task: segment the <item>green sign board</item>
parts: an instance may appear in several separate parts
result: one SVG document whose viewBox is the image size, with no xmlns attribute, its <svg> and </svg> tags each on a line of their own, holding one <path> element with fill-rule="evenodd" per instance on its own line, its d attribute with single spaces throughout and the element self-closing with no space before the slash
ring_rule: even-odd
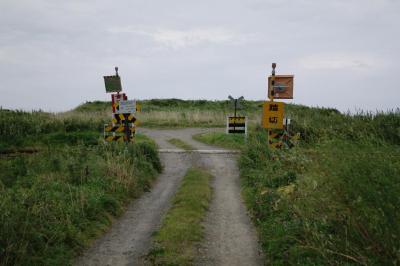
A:
<svg viewBox="0 0 400 266">
<path fill-rule="evenodd" d="M 122 91 L 121 81 L 120 76 L 114 75 L 116 76 L 104 76 L 104 77 L 106 92 L 118 92 Z"/>
</svg>

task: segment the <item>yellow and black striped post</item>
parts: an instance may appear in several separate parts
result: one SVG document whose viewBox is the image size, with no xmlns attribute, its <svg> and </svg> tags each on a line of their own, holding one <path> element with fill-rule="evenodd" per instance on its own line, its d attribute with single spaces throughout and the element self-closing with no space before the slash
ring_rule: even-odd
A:
<svg viewBox="0 0 400 266">
<path fill-rule="evenodd" d="M 268 95 L 272 103 L 274 100 L 274 91 L 275 79 L 275 75 L 276 63 L 272 63 L 272 68 L 270 84 L 270 95 Z M 267 128 L 268 134 L 268 139 L 269 147 L 271 148 L 275 148 L 278 146 L 274 144 L 274 137 L 276 137 L 276 133 L 275 135 L 272 131 L 273 130 L 269 128 L 268 130 Z"/>
</svg>

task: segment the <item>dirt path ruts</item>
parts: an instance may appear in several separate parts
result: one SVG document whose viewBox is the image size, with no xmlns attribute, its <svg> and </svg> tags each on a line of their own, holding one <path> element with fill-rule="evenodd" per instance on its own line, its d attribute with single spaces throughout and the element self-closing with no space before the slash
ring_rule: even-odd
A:
<svg viewBox="0 0 400 266">
<path fill-rule="evenodd" d="M 208 169 L 215 178 L 212 185 L 214 189 L 212 201 L 204 223 L 205 231 L 205 238 L 199 249 L 200 255 L 196 261 L 197 265 L 262 265 L 262 260 L 255 230 L 248 216 L 240 195 L 239 174 L 236 163 L 236 156 L 229 154 L 170 153 L 161 153 L 160 157 L 164 166 L 164 171 L 158 178 L 150 192 L 146 193 L 129 206 L 126 212 L 112 227 L 105 235 L 99 238 L 85 254 L 76 261 L 76 265 L 141 265 L 143 255 L 147 254 L 151 245 L 151 237 L 161 224 L 162 217 L 170 205 L 170 200 L 176 191 L 183 176 L 191 165 L 196 165 Z M 160 130 L 152 129 L 140 129 L 140 132 L 147 135 L 156 141 L 160 149 L 177 149 L 166 140 L 173 138 L 179 138 L 197 149 L 204 150 L 215 150 L 216 148 L 193 140 L 191 136 L 195 134 L 210 131 L 220 131 L 224 129 L 208 129 L 190 128 L 188 129 Z"/>
<path fill-rule="evenodd" d="M 163 215 L 169 207 L 171 197 L 174 195 L 181 180 L 190 165 L 189 155 L 185 154 L 160 154 L 163 165 L 165 166 L 164 171 L 158 178 L 151 191 L 144 194 L 130 205 L 122 217 L 114 223 L 110 231 L 95 241 L 92 247 L 81 257 L 76 261 L 75 265 L 140 265 L 142 262 L 142 256 L 148 253 L 151 243 L 151 238 L 152 234 L 159 227 Z"/>
<path fill-rule="evenodd" d="M 214 177 L 213 185 L 213 198 L 206 218 L 204 222 L 205 232 L 205 238 L 199 249 L 200 256 L 195 263 L 199 265 L 263 265 L 263 258 L 259 245 L 256 231 L 248 215 L 240 194 L 239 171 L 236 161 L 237 156 L 229 154 L 202 154 L 194 160 L 196 164 L 209 170 Z M 206 150 L 216 150 L 214 146 L 207 145 L 196 141 L 191 138 L 192 135 L 208 131 L 222 131 L 225 129 L 209 129 L 187 128 L 189 129 L 167 130 L 155 130 L 145 129 L 144 133 L 155 139 L 159 146 L 163 148 L 174 148 L 173 144 L 169 144 L 166 140 L 170 138 L 178 138 L 186 142 L 197 149 Z M 169 146 L 163 145 L 165 141 Z"/>
<path fill-rule="evenodd" d="M 205 238 L 200 248 L 200 255 L 197 261 L 197 265 L 263 265 L 263 258 L 255 229 L 251 222 L 240 196 L 239 174 L 235 155 L 212 154 L 207 156 L 203 155 L 202 162 L 207 169 L 209 169 L 214 178 L 213 186 L 214 196 L 204 223 L 205 229 Z"/>
</svg>

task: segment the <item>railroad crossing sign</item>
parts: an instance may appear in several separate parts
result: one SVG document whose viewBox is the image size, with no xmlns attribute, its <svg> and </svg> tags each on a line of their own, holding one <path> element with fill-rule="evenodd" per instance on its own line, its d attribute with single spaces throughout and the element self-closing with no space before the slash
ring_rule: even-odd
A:
<svg viewBox="0 0 400 266">
<path fill-rule="evenodd" d="M 283 129 L 284 127 L 283 123 L 284 113 L 284 104 L 283 102 L 279 102 L 266 101 L 263 105 L 262 127 L 268 129 Z"/>
<path fill-rule="evenodd" d="M 274 75 L 274 84 L 272 84 L 272 76 L 268 76 L 268 98 L 270 99 L 274 98 L 275 99 L 293 99 L 293 88 L 294 76 L 292 75 Z"/>
<path fill-rule="evenodd" d="M 247 117 L 243 116 L 238 116 L 234 117 L 232 116 L 228 116 L 227 119 L 227 126 L 226 131 L 228 134 L 231 133 L 239 133 L 248 135 L 247 134 Z"/>
<path fill-rule="evenodd" d="M 124 125 L 120 124 L 114 125 L 105 124 L 104 127 L 104 140 L 108 142 L 117 141 L 124 142 L 122 141 L 128 142 L 133 141 L 136 130 L 135 126 L 132 124 L 129 126 Z"/>
<path fill-rule="evenodd" d="M 136 129 L 138 122 L 134 115 L 140 109 L 140 105 L 137 104 L 135 100 L 128 100 L 127 96 L 123 93 L 119 93 L 122 89 L 121 82 L 120 78 L 118 74 L 118 67 L 115 67 L 116 75 L 114 76 L 104 76 L 106 92 L 117 92 L 116 94 L 112 94 L 112 108 L 113 112 L 112 117 L 112 124 L 110 125 L 106 124 L 104 127 L 104 140 L 109 142 L 114 141 L 121 141 L 129 142 L 134 140 Z"/>
<path fill-rule="evenodd" d="M 125 113 L 127 114 L 114 114 L 112 119 L 112 123 L 115 124 L 119 124 L 123 122 L 125 122 L 126 119 L 128 123 L 135 123 L 137 120 L 134 115 L 130 113 Z"/>
<path fill-rule="evenodd" d="M 107 132 L 124 132 L 125 130 L 125 126 L 123 125 L 114 125 L 116 126 L 106 124 L 104 128 L 104 131 Z M 135 127 L 133 126 L 134 127 L 129 127 L 128 130 L 133 133 L 135 132 Z"/>
</svg>

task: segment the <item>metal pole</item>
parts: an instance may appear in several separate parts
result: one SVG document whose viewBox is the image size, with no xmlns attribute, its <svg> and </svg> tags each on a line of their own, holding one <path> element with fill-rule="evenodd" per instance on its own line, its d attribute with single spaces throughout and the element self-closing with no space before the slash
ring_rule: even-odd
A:
<svg viewBox="0 0 400 266">
<path fill-rule="evenodd" d="M 274 100 L 274 91 L 275 79 L 275 75 L 276 63 L 272 63 L 271 81 L 271 85 L 270 83 L 271 89 L 271 97 L 270 99 L 272 103 Z M 269 146 L 271 147 L 270 144 L 269 145 L 271 139 L 270 134 L 273 131 L 270 129 L 267 130 L 268 138 L 267 138 Z"/>
<path fill-rule="evenodd" d="M 233 129 L 235 132 L 236 128 L 236 121 L 237 107 L 237 103 L 238 99 L 235 99 L 234 110 L 234 127 Z"/>
</svg>

